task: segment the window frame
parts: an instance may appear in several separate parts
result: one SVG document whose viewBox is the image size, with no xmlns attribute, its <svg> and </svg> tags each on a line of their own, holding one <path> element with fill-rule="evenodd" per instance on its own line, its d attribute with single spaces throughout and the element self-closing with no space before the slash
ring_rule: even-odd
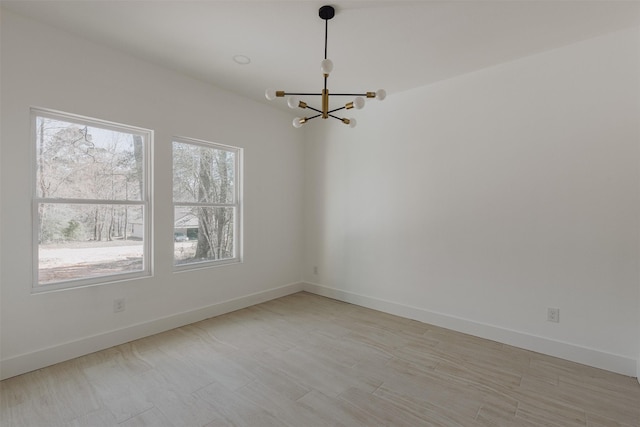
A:
<svg viewBox="0 0 640 427">
<path fill-rule="evenodd" d="M 172 164 L 171 176 L 172 178 L 171 195 L 172 205 L 172 226 L 170 236 L 173 243 L 173 269 L 175 273 L 200 269 L 243 263 L 243 148 L 187 137 L 173 136 L 171 140 Z M 174 143 L 178 143 L 232 152 L 234 153 L 234 178 L 233 195 L 234 203 L 229 204 L 217 203 L 181 202 L 175 200 L 173 190 L 173 182 L 174 172 L 173 157 Z M 175 241 L 174 237 L 176 218 L 175 212 L 177 206 L 209 207 L 214 208 L 233 208 L 235 213 L 233 233 L 234 233 L 233 245 L 234 249 L 234 257 L 230 258 L 215 260 L 204 260 L 180 264 L 176 264 L 175 253 Z"/>
<path fill-rule="evenodd" d="M 152 227 L 153 209 L 151 196 L 153 192 L 152 169 L 152 148 L 154 135 L 153 130 L 60 111 L 36 107 L 30 107 L 31 146 L 31 161 L 32 169 L 31 173 L 32 207 L 31 211 L 33 268 L 32 275 L 32 293 L 37 293 L 101 285 L 128 280 L 149 277 L 153 275 L 153 260 Z M 55 198 L 44 198 L 39 196 L 37 183 L 38 165 L 38 156 L 37 145 L 38 141 L 37 126 L 37 121 L 39 117 L 67 122 L 75 124 L 141 136 L 143 143 L 142 179 L 143 183 L 139 201 L 112 199 L 67 198 L 63 197 Z M 81 205 L 124 205 L 141 207 L 144 222 L 143 231 L 143 253 L 142 258 L 143 268 L 138 271 L 108 274 L 83 278 L 70 279 L 43 284 L 39 284 L 39 254 L 40 250 L 39 237 L 39 220 L 38 207 L 40 203 L 66 205 L 76 204 Z"/>
</svg>

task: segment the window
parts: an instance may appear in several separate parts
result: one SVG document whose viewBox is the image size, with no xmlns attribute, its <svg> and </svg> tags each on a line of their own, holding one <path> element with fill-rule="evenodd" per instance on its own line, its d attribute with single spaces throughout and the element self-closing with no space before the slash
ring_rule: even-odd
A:
<svg viewBox="0 0 640 427">
<path fill-rule="evenodd" d="M 174 265 L 179 269 L 237 262 L 241 260 L 240 240 L 241 220 L 241 188 L 240 181 L 241 149 L 185 138 L 175 138 L 173 144 L 174 260 Z"/>
<path fill-rule="evenodd" d="M 34 222 L 35 271 L 34 290 L 49 290 L 72 287 L 150 275 L 149 184 L 149 148 L 152 131 L 67 114 L 32 108 L 32 125 L 35 154 L 35 169 L 33 214 Z"/>
</svg>

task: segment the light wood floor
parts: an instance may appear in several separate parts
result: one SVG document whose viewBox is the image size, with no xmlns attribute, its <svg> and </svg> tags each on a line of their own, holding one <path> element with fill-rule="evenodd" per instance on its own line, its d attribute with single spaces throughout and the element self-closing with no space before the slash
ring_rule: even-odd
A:
<svg viewBox="0 0 640 427">
<path fill-rule="evenodd" d="M 143 339 L 3 381 L 1 391 L 1 426 L 176 426 L 290 426 L 294 427 L 331 426 L 640 426 L 640 386 L 635 379 L 592 368 L 306 293 L 300 293 Z"/>
</svg>

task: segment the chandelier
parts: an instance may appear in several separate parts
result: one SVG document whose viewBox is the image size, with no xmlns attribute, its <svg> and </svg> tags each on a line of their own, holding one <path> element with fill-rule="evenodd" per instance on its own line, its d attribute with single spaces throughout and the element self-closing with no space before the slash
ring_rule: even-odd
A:
<svg viewBox="0 0 640 427">
<path fill-rule="evenodd" d="M 296 117 L 293 121 L 293 126 L 298 129 L 305 123 L 315 118 L 322 117 L 324 120 L 330 117 L 339 120 L 352 128 L 356 126 L 356 120 L 353 118 L 341 118 L 332 113 L 343 110 L 348 110 L 353 108 L 362 109 L 365 104 L 365 98 L 375 98 L 382 101 L 386 96 L 386 92 L 383 88 L 375 92 L 355 93 L 334 93 L 330 94 L 327 87 L 327 82 L 329 75 L 333 69 L 333 62 L 327 58 L 327 47 L 328 21 L 334 17 L 335 13 L 335 9 L 331 6 L 326 5 L 319 8 L 319 17 L 325 21 L 325 30 L 324 59 L 321 63 L 321 69 L 324 79 L 324 88 L 321 93 L 295 93 L 282 90 L 267 89 L 265 93 L 266 98 L 271 101 L 278 97 L 289 97 L 287 101 L 288 106 L 293 109 L 298 108 L 311 110 L 317 114 L 306 117 Z M 329 100 L 330 96 L 342 96 L 355 97 L 352 101 L 339 108 L 329 110 Z M 321 109 L 313 108 L 305 102 L 300 100 L 299 96 L 321 96 Z"/>
</svg>

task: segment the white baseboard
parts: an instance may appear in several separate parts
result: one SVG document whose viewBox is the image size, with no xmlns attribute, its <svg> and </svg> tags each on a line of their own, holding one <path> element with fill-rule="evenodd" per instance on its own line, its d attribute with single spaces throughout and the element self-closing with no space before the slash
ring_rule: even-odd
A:
<svg viewBox="0 0 640 427">
<path fill-rule="evenodd" d="M 365 307 L 434 325 L 513 346 L 560 358 L 567 360 L 633 377 L 640 377 L 640 361 L 626 357 L 576 345 L 529 334 L 492 325 L 480 323 L 470 320 L 389 301 L 311 283 L 303 283 L 303 289 L 308 292 Z"/>
<path fill-rule="evenodd" d="M 295 283 L 247 295 L 193 310 L 133 325 L 120 329 L 107 332 L 13 357 L 0 361 L 0 379 L 5 379 L 88 354 L 128 342 L 206 319 L 234 311 L 304 290 L 302 283 Z"/>
<path fill-rule="evenodd" d="M 304 290 L 308 292 L 392 314 L 412 319 L 518 347 L 630 376 L 640 378 L 640 361 L 630 358 L 494 326 L 406 305 L 353 293 L 312 283 L 296 283 L 232 299 L 208 306 L 115 330 L 13 357 L 0 361 L 0 379 L 5 379 L 128 342 L 274 299 Z"/>
</svg>

